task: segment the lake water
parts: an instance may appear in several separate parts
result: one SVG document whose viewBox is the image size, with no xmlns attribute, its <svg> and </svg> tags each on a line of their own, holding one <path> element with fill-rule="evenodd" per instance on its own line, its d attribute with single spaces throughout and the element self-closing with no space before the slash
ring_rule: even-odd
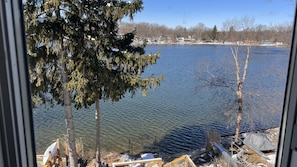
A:
<svg viewBox="0 0 297 167">
<path fill-rule="evenodd" d="M 153 142 L 157 143 L 159 151 L 166 154 L 180 153 L 204 147 L 206 143 L 206 131 L 209 129 L 214 129 L 223 136 L 234 133 L 234 122 L 228 120 L 224 109 L 219 107 L 228 104 L 227 99 L 219 94 L 216 97 L 213 90 L 202 90 L 202 88 L 197 86 L 199 76 L 197 71 L 201 71 L 201 62 L 207 62 L 209 65 L 209 69 L 214 69 L 225 65 L 226 69 L 230 69 L 228 63 L 234 64 L 232 54 L 229 46 L 195 45 L 169 45 L 167 46 L 146 46 L 147 53 L 155 53 L 160 51 L 161 56 L 156 65 L 154 65 L 147 69 L 145 75 L 155 74 L 155 76 L 164 75 L 164 80 L 159 87 L 149 90 L 146 97 L 141 96 L 140 90 L 133 99 L 129 94 L 119 102 L 101 101 L 100 106 L 101 118 L 101 140 L 102 148 L 107 151 L 121 152 L 125 152 L 129 150 L 129 145 L 132 146 L 131 152 L 135 154 L 146 150 L 155 146 Z M 286 72 L 288 66 L 289 48 L 265 47 L 252 47 L 252 49 L 246 82 L 246 90 L 257 89 L 256 92 L 264 94 L 268 97 L 274 93 L 279 94 L 268 101 L 263 100 L 261 103 L 266 103 L 270 106 L 279 106 L 270 108 L 265 111 L 262 108 L 255 112 L 261 113 L 262 119 L 249 114 L 254 129 L 274 127 L 280 125 L 281 112 L 285 87 Z M 57 105 L 55 106 L 42 106 L 33 110 L 37 154 L 42 154 L 46 148 L 57 138 L 61 138 L 66 132 L 64 117 L 64 107 Z M 74 114 L 75 136 L 83 139 L 85 152 L 95 148 L 95 132 L 94 105 L 89 108 L 77 110 L 73 109 Z M 251 126 L 249 120 L 242 123 L 243 130 L 249 130 Z M 231 92 L 230 96 L 235 96 Z"/>
</svg>

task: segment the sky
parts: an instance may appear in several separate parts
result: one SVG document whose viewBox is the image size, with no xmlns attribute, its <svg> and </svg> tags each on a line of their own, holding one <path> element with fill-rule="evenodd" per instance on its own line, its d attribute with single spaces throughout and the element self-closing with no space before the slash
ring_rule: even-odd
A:
<svg viewBox="0 0 297 167">
<path fill-rule="evenodd" d="M 143 0 L 144 9 L 142 11 L 135 14 L 133 22 L 141 22 L 154 23 L 172 28 L 174 28 L 179 25 L 188 28 L 196 26 L 199 23 L 203 23 L 207 28 L 212 28 L 216 25 L 219 30 L 222 26 L 222 23 L 227 20 L 238 19 L 246 16 L 254 18 L 254 25 L 260 24 L 269 26 L 279 24 L 286 24 L 293 23 L 293 21 L 295 10 L 295 0 Z"/>
</svg>

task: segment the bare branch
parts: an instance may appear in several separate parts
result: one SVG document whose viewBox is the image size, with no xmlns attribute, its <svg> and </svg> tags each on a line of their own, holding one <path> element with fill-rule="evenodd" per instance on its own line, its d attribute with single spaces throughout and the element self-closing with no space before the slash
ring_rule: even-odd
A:
<svg viewBox="0 0 297 167">
<path fill-rule="evenodd" d="M 238 46 L 236 46 L 235 48 L 234 46 L 234 50 L 231 46 L 231 49 L 234 60 L 236 68 L 236 76 L 237 86 L 240 82 L 240 67 L 238 61 Z"/>
<path fill-rule="evenodd" d="M 250 48 L 252 47 L 248 46 L 247 49 L 246 61 L 245 62 L 244 70 L 242 78 L 242 84 L 245 80 L 247 72 L 248 64 L 250 53 Z"/>
</svg>

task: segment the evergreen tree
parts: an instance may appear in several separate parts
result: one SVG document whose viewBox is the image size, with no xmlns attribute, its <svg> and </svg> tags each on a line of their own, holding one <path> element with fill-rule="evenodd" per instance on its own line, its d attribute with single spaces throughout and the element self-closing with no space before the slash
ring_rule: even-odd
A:
<svg viewBox="0 0 297 167">
<path fill-rule="evenodd" d="M 217 40 L 218 36 L 218 31 L 216 25 L 215 25 L 212 30 L 211 33 L 211 40 L 214 40 L 212 41 Z"/>
<path fill-rule="evenodd" d="M 70 166 L 76 166 L 77 162 L 77 158 L 75 145 L 74 128 L 72 121 L 72 108 L 71 104 L 74 103 L 76 108 L 87 107 L 96 102 L 97 124 L 97 138 L 99 138 L 99 99 L 110 99 L 117 101 L 122 98 L 127 91 L 131 92 L 132 96 L 139 88 L 143 90 L 143 96 L 148 88 L 158 86 L 163 77 L 156 78 L 152 76 L 147 78 L 142 78 L 141 75 L 146 67 L 155 63 L 160 54 L 153 54 L 145 55 L 144 49 L 145 45 L 138 46 L 132 45 L 135 33 L 131 32 L 123 35 L 118 35 L 118 23 L 123 17 L 127 16 L 132 20 L 134 14 L 143 8 L 141 0 L 135 0 L 131 2 L 116 0 L 28 0 L 24 5 L 26 36 L 30 65 L 30 80 L 32 87 L 32 96 L 34 102 L 40 102 L 55 101 L 60 104 L 64 105 L 69 148 Z M 97 163 L 100 159 L 100 143 L 97 141 Z M 48 97 L 50 93 L 51 98 Z"/>
</svg>

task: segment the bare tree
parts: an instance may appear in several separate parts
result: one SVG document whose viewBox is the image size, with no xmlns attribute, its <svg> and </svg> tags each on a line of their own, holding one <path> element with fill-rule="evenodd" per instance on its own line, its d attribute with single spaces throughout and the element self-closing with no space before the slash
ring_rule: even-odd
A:
<svg viewBox="0 0 297 167">
<path fill-rule="evenodd" d="M 231 20 L 228 19 L 222 23 L 222 31 L 223 31 L 225 35 L 225 39 L 226 41 L 230 41 L 233 42 L 237 40 L 235 34 L 236 36 L 236 30 L 237 32 L 239 28 L 239 24 L 237 18 L 234 18 Z"/>
<path fill-rule="evenodd" d="M 250 53 L 250 48 L 248 45 L 246 55 L 244 67 L 242 77 L 240 74 L 239 56 L 238 51 L 238 47 L 232 48 L 231 49 L 235 64 L 236 70 L 236 82 L 237 88 L 236 92 L 238 104 L 238 112 L 236 124 L 235 139 L 236 144 L 238 141 L 239 134 L 240 130 L 240 126 L 242 118 L 243 106 L 243 94 L 242 89 L 246 78 L 248 65 L 249 61 Z"/>
<path fill-rule="evenodd" d="M 239 29 L 243 31 L 247 31 L 252 29 L 254 26 L 255 19 L 254 17 L 246 16 L 242 16 L 240 20 L 238 21 L 239 25 Z"/>
<path fill-rule="evenodd" d="M 262 41 L 264 36 L 264 32 L 266 28 L 266 26 L 264 25 L 260 25 L 262 24 L 255 26 L 254 31 L 255 35 L 254 33 L 254 39 L 259 42 L 261 42 Z"/>
<path fill-rule="evenodd" d="M 190 35 L 194 38 L 198 40 L 201 40 L 202 39 L 202 35 L 203 33 L 206 29 L 205 25 L 202 23 L 198 23 L 196 26 L 189 29 L 190 33 Z"/>
<path fill-rule="evenodd" d="M 177 37 L 186 37 L 187 35 L 187 29 L 185 27 L 178 25 L 180 26 L 177 26 L 176 25 L 175 30 Z"/>
<path fill-rule="evenodd" d="M 250 41 L 253 40 L 249 38 L 253 35 L 251 35 L 253 32 L 253 30 L 255 19 L 254 17 L 247 16 L 243 16 L 239 21 L 239 25 L 243 35 L 243 37 L 242 41 L 246 41 L 246 40 Z"/>
<path fill-rule="evenodd" d="M 201 95 L 208 95 L 201 98 L 209 98 L 208 101 L 212 101 L 212 108 L 222 111 L 222 113 L 233 126 L 235 122 L 235 142 L 238 142 L 238 138 L 241 131 L 242 127 L 249 128 L 250 130 L 254 129 L 256 124 L 264 120 L 267 113 L 274 114 L 281 110 L 282 102 L 277 100 L 283 96 L 283 92 L 279 90 L 280 86 L 284 85 L 285 75 L 277 66 L 279 59 L 276 59 L 268 63 L 267 62 L 265 55 L 261 56 L 252 56 L 251 47 L 242 47 L 236 46 L 231 48 L 232 61 L 230 61 L 230 54 L 223 58 L 214 57 L 209 61 L 202 61 L 209 58 L 208 57 L 201 60 L 198 65 L 197 74 L 197 89 Z M 253 69 L 257 63 L 261 64 L 266 61 L 266 65 L 257 67 L 257 70 Z M 275 118 L 269 118 L 269 122 L 276 122 Z M 225 53 L 229 51 L 227 46 L 225 51 L 219 50 Z M 272 59 L 270 55 L 268 59 Z"/>
<path fill-rule="evenodd" d="M 292 23 L 285 23 L 274 25 L 255 25 L 255 18 L 250 16 L 243 16 L 239 18 L 228 19 L 222 23 L 222 27 L 221 30 L 217 30 L 218 34 L 218 40 L 226 42 L 243 42 L 251 44 L 249 45 L 260 44 L 263 42 L 269 43 L 288 44 L 289 46 L 291 39 L 292 27 Z M 211 32 L 212 28 L 208 28 L 202 23 L 198 23 L 196 26 L 188 28 L 182 26 L 178 26 L 174 28 L 169 28 L 163 25 L 142 22 L 140 23 L 126 23 L 120 22 L 119 32 L 122 34 L 125 32 L 130 32 L 136 30 L 137 37 L 143 39 L 153 38 L 154 39 L 160 39 L 160 37 L 164 39 L 171 38 L 171 41 L 174 42 L 176 37 L 182 37 L 186 38 L 190 37 L 196 40 L 211 40 Z"/>
<path fill-rule="evenodd" d="M 270 36 L 272 36 L 274 41 L 280 41 L 285 43 L 286 44 L 290 44 L 291 40 L 292 32 L 292 23 L 281 23 L 283 24 L 279 24 L 272 26 L 271 27 L 271 32 Z"/>
</svg>

